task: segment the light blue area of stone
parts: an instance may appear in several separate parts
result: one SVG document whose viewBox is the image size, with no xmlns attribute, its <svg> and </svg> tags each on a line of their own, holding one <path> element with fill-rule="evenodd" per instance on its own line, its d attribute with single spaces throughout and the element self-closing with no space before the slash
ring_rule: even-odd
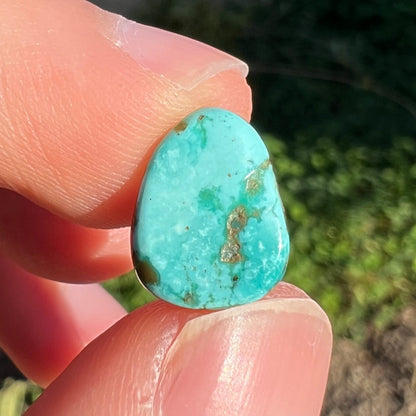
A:
<svg viewBox="0 0 416 416">
<path fill-rule="evenodd" d="M 283 276 L 289 256 L 289 239 L 283 209 L 269 155 L 263 142 L 255 130 L 244 120 L 231 112 L 216 108 L 205 108 L 192 113 L 170 132 L 160 144 L 149 163 L 138 200 L 132 232 L 133 258 L 138 276 L 144 285 L 157 296 L 171 303 L 185 307 L 214 309 L 247 303 L 263 297 Z"/>
</svg>

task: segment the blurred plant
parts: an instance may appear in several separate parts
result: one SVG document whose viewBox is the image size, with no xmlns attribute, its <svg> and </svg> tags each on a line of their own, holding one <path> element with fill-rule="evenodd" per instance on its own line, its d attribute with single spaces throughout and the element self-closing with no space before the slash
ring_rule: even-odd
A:
<svg viewBox="0 0 416 416">
<path fill-rule="evenodd" d="M 414 139 L 404 138 L 394 139 L 391 149 L 377 150 L 362 146 L 354 147 L 344 151 L 343 146 L 330 139 L 324 138 L 307 147 L 300 139 L 289 146 L 272 137 L 266 137 L 266 142 L 274 158 L 282 196 L 286 209 L 292 241 L 292 249 L 286 279 L 300 286 L 319 302 L 332 319 L 336 334 L 363 340 L 365 327 L 370 323 L 380 328 L 384 327 L 403 305 L 415 300 L 416 294 L 416 262 L 415 258 L 416 232 L 416 146 Z"/>
<path fill-rule="evenodd" d="M 110 292 L 122 305 L 129 312 L 155 299 L 156 298 L 141 285 L 135 275 L 134 271 L 121 276 L 107 281 L 103 283 L 104 288 Z"/>
<path fill-rule="evenodd" d="M 42 389 L 30 381 L 14 380 L 10 378 L 6 378 L 0 388 L 0 416 L 20 416 L 27 409 L 30 404 L 32 404 L 41 393 Z"/>
</svg>

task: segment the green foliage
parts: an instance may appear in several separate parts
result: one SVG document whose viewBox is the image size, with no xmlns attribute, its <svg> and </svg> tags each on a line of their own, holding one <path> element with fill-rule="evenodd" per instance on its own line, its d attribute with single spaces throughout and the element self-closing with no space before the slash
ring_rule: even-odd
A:
<svg viewBox="0 0 416 416">
<path fill-rule="evenodd" d="M 274 160 L 279 184 L 286 211 L 291 239 L 291 255 L 285 280 L 296 284 L 317 300 L 330 317 L 337 335 L 351 337 L 357 340 L 363 339 L 367 325 L 373 325 L 381 329 L 390 322 L 400 308 L 416 299 L 416 264 L 414 248 L 416 244 L 416 143 L 413 139 L 401 138 L 394 140 L 390 148 L 378 150 L 363 146 L 351 147 L 345 151 L 344 146 L 331 139 L 323 138 L 308 146 L 300 138 L 290 146 L 271 136 L 266 136 L 265 140 Z M 134 275 L 131 273 L 103 284 L 129 311 L 154 298 L 139 285 Z"/>
<path fill-rule="evenodd" d="M 41 393 L 41 388 L 29 381 L 15 380 L 8 378 L 3 382 L 3 384 L 0 389 L 0 416 L 20 416 L 27 408 L 31 404 L 32 404 Z"/>
<path fill-rule="evenodd" d="M 300 286 L 319 302 L 332 319 L 336 334 L 361 339 L 368 322 L 382 328 L 403 305 L 415 300 L 416 294 L 416 265 L 414 249 L 416 245 L 416 144 L 413 139 L 401 138 L 394 140 L 391 148 L 377 150 L 362 146 L 352 147 L 346 150 L 333 140 L 323 138 L 308 146 L 300 140 L 295 141 L 289 146 L 272 137 L 267 137 L 266 142 L 274 158 L 281 193 L 286 209 L 292 243 L 292 249 L 286 279 Z"/>
<path fill-rule="evenodd" d="M 129 312 L 155 299 L 156 298 L 140 284 L 133 271 L 122 276 L 107 281 L 103 283 L 104 288 L 110 292 L 123 306 Z"/>
</svg>

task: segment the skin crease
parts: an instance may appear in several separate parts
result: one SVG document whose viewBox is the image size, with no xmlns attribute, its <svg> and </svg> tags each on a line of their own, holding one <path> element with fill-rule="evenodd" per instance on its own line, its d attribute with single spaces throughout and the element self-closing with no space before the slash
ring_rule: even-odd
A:
<svg viewBox="0 0 416 416">
<path fill-rule="evenodd" d="M 160 34 L 160 45 L 167 43 L 169 53 L 158 53 L 155 68 L 141 66 L 135 52 L 124 50 L 112 36 L 110 28 L 119 27 L 120 18 L 81 0 L 37 0 L 3 0 L 0 4 L 0 183 L 0 327 L 0 345 L 27 376 L 49 388 L 28 412 L 29 416 L 46 414 L 67 415 L 93 414 L 118 416 L 164 414 L 216 415 L 230 414 L 226 407 L 231 402 L 242 416 L 247 409 L 262 405 L 262 414 L 318 415 L 324 394 L 332 340 L 330 324 L 320 308 L 292 286 L 280 284 L 262 307 L 258 302 L 232 311 L 212 312 L 181 309 L 159 301 L 126 315 L 119 305 L 98 286 L 74 286 L 45 279 L 69 282 L 96 282 L 128 271 L 131 267 L 128 229 L 141 179 L 150 155 L 164 135 L 186 115 L 200 107 L 215 106 L 231 110 L 248 120 L 251 112 L 251 94 L 242 67 L 231 58 L 165 32 Z M 246 392 L 249 402 L 235 396 L 225 381 L 228 368 L 235 375 L 246 362 L 253 362 L 253 377 L 237 377 L 241 384 L 234 387 Z M 182 85 L 187 67 L 195 82 Z M 186 61 L 190 51 L 204 64 L 195 72 L 199 60 Z M 141 26 L 139 39 L 129 39 L 139 44 L 146 36 L 146 28 Z M 152 62 L 152 47 L 148 47 L 146 63 Z M 204 376 L 195 382 L 195 372 Z"/>
</svg>

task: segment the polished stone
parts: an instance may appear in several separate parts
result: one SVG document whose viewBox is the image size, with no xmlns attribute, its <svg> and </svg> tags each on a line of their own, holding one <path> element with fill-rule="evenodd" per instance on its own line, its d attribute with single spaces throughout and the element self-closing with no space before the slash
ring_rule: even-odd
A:
<svg viewBox="0 0 416 416">
<path fill-rule="evenodd" d="M 139 196 L 132 231 L 132 244 L 133 258 L 137 274 L 143 285 L 160 298 L 182 307 L 216 309 L 247 303 L 261 298 L 283 277 L 289 254 L 289 241 L 282 204 L 268 152 L 257 132 L 245 121 L 236 115 L 222 109 L 206 108 L 194 112 L 178 124 L 164 139 L 155 152 L 148 166 Z"/>
</svg>

